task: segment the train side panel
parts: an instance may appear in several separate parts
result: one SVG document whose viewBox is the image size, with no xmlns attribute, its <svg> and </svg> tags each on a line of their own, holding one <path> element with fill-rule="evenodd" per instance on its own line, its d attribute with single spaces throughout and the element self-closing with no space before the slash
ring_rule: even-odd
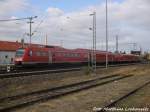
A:
<svg viewBox="0 0 150 112">
<path fill-rule="evenodd" d="M 57 63 L 77 63 L 84 63 L 91 62 L 92 58 L 92 51 L 90 50 L 83 50 L 79 49 L 77 50 L 63 49 L 47 48 L 33 47 L 29 47 L 24 49 L 20 49 L 16 52 L 15 63 L 16 64 L 26 64 L 30 65 L 35 64 L 47 64 L 52 63 L 50 64 Z M 115 54 L 110 52 L 100 51 L 97 50 L 96 53 L 96 62 L 99 63 L 105 63 L 106 61 L 106 52 L 108 56 L 108 62 L 111 63 L 123 63 L 132 62 L 136 62 L 140 61 L 140 60 L 139 56 L 132 55 L 128 54 L 121 54 L 117 53 Z"/>
</svg>

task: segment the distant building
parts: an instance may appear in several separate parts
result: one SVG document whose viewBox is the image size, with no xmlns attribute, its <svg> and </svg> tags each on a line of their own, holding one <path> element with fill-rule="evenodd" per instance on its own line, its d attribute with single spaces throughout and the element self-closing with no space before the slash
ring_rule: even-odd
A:
<svg viewBox="0 0 150 112">
<path fill-rule="evenodd" d="M 18 48 L 22 47 L 22 44 L 18 42 L 14 42 L 4 41 L 0 41 L 0 65 L 5 64 L 13 64 L 14 62 L 15 53 Z M 40 46 L 37 44 L 32 44 L 32 46 Z M 24 44 L 24 46 L 28 46 L 28 44 Z M 42 46 L 44 45 L 39 45 Z"/>
</svg>

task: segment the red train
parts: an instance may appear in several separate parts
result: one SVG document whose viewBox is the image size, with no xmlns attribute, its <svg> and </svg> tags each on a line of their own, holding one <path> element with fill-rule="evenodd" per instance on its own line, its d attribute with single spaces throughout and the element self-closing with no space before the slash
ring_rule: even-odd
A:
<svg viewBox="0 0 150 112">
<path fill-rule="evenodd" d="M 16 51 L 15 64 L 18 65 L 25 65 L 42 64 L 65 64 L 69 63 L 72 64 L 79 63 L 77 64 L 83 63 L 87 63 L 91 61 L 92 53 L 92 51 L 88 49 L 74 49 L 74 50 L 62 48 L 60 47 L 46 46 L 44 47 L 33 47 L 21 48 Z M 97 50 L 96 53 L 96 62 L 100 64 L 105 63 L 106 55 L 107 52 L 108 54 L 108 62 L 111 63 L 125 63 L 134 62 L 138 62 L 141 60 L 139 56 L 128 54 L 121 54 L 108 52 L 100 51 Z"/>
</svg>

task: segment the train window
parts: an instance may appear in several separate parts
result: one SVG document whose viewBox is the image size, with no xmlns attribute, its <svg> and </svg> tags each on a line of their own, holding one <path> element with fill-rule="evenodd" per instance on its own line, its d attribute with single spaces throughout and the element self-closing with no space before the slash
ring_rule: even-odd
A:
<svg viewBox="0 0 150 112">
<path fill-rule="evenodd" d="M 48 56 L 48 52 L 42 52 L 41 51 L 40 56 Z"/>
<path fill-rule="evenodd" d="M 18 49 L 16 52 L 16 57 L 19 57 L 23 56 L 23 55 L 25 51 L 24 49 Z"/>
<path fill-rule="evenodd" d="M 67 57 L 67 55 L 68 54 L 64 53 L 64 57 Z"/>
<path fill-rule="evenodd" d="M 74 54 L 76 58 L 77 56 L 78 58 L 77 54 Z"/>
<path fill-rule="evenodd" d="M 68 54 L 68 57 L 72 57 L 72 54 Z"/>
<path fill-rule="evenodd" d="M 68 57 L 68 55 L 69 54 L 65 53 L 65 57 Z"/>
<path fill-rule="evenodd" d="M 74 57 L 74 54 L 71 54 L 72 57 Z"/>
<path fill-rule="evenodd" d="M 78 54 L 75 54 L 75 57 L 78 57 Z"/>
<path fill-rule="evenodd" d="M 69 54 L 67 53 L 66 52 L 65 57 L 69 57 Z"/>
<path fill-rule="evenodd" d="M 48 56 L 48 52 L 45 52 L 45 56 Z"/>
<path fill-rule="evenodd" d="M 70 57 L 72 57 L 72 54 L 69 54 Z"/>
<path fill-rule="evenodd" d="M 72 57 L 74 57 L 74 54 L 71 54 Z"/>
<path fill-rule="evenodd" d="M 78 55 L 79 58 L 80 56 L 80 54 L 76 54 Z"/>
<path fill-rule="evenodd" d="M 42 52 L 42 56 L 45 56 L 45 54 L 46 53 Z"/>
<path fill-rule="evenodd" d="M 46 56 L 46 52 L 44 52 L 43 51 L 42 56 Z"/>
<path fill-rule="evenodd" d="M 75 57 L 75 54 L 71 53 L 64 53 L 63 56 L 66 57 Z"/>
<path fill-rule="evenodd" d="M 40 52 L 36 52 L 36 55 L 39 56 L 40 56 Z"/>
</svg>

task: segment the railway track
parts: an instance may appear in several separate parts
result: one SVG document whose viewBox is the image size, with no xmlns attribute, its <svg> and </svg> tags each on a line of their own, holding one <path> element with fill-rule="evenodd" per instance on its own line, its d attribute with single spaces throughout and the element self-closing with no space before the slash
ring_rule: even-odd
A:
<svg viewBox="0 0 150 112">
<path fill-rule="evenodd" d="M 56 73 L 67 72 L 81 70 L 81 68 L 73 68 L 71 69 L 66 69 L 52 70 L 48 70 L 36 71 L 24 72 L 14 73 L 0 74 L 0 79 L 4 79 L 8 78 L 19 77 L 27 76 L 38 75 L 52 73 Z"/>
<path fill-rule="evenodd" d="M 76 66 L 74 67 L 69 66 L 71 67 L 59 67 L 59 65 L 56 69 L 56 67 L 52 67 L 44 66 L 46 67 L 42 66 L 44 67 L 39 66 L 41 67 L 24 67 L 26 68 L 21 67 L 15 68 L 14 66 L 14 69 L 9 71 L 8 73 L 7 70 L 0 70 L 0 75 L 7 74 L 5 75 L 10 74 L 20 73 L 27 72 L 33 72 L 36 71 L 34 72 L 38 71 L 51 70 L 56 70 L 63 69 L 76 68 L 80 68 Z"/>
<path fill-rule="evenodd" d="M 133 76 L 134 75 L 128 75 L 124 76 L 118 75 L 110 75 L 108 76 L 101 77 L 94 79 L 85 81 L 77 83 L 66 85 L 54 88 L 52 88 L 44 90 L 34 92 L 30 93 L 23 94 L 14 96 L 11 96 L 3 98 L 0 99 L 0 111 L 5 112 L 5 111 L 9 111 L 17 109 L 36 103 L 50 99 L 58 97 L 75 92 L 76 92 L 87 89 L 98 86 L 106 84 L 119 80 Z"/>
<path fill-rule="evenodd" d="M 19 77 L 27 76 L 38 75 L 52 73 L 56 73 L 67 72 L 74 71 L 78 71 L 82 69 L 82 67 L 78 68 L 75 67 L 75 68 L 58 69 L 50 70 L 46 70 L 32 71 L 25 72 L 11 73 L 0 74 L 0 79 L 4 79 L 8 78 Z M 123 66 L 134 65 L 138 63 L 132 63 L 130 64 L 125 64 L 113 65 L 108 66 L 110 67 L 114 67 Z M 97 66 L 97 68 L 105 68 L 105 66 Z M 139 63 L 142 64 L 144 63 Z"/>
<path fill-rule="evenodd" d="M 146 86 L 150 84 L 150 81 L 148 81 L 146 82 L 142 85 L 130 91 L 126 94 L 122 96 L 121 96 L 117 99 L 110 103 L 106 105 L 100 110 L 96 111 L 97 112 L 107 112 L 107 109 L 112 107 L 116 107 L 114 106 L 119 103 L 121 101 L 129 97 L 130 96 L 134 95 L 134 94 Z"/>
</svg>

